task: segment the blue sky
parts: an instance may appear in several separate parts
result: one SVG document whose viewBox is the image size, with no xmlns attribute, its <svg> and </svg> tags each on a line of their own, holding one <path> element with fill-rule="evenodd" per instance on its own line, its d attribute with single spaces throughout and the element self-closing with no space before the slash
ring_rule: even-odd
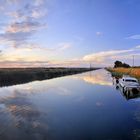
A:
<svg viewBox="0 0 140 140">
<path fill-rule="evenodd" d="M 139 16 L 140 10 L 140 0 L 29 0 L 0 0 L 1 4 L 0 9 L 0 22 L 1 20 L 0 29 L 0 41 L 1 59 L 0 61 L 1 67 L 14 67 L 45 66 L 89 66 L 90 61 L 93 66 L 111 66 L 115 60 L 120 60 L 130 64 L 132 64 L 132 57 L 134 54 L 135 60 L 135 65 L 139 65 L 140 55 L 140 20 Z"/>
</svg>

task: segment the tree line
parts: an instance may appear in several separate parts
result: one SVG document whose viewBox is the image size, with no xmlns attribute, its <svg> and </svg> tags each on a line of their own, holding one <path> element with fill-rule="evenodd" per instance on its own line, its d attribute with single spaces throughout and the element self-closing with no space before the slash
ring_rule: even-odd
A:
<svg viewBox="0 0 140 140">
<path fill-rule="evenodd" d="M 120 67 L 129 68 L 130 68 L 130 65 L 126 63 L 124 63 L 120 61 L 118 61 L 118 60 L 114 62 L 114 68 Z"/>
</svg>

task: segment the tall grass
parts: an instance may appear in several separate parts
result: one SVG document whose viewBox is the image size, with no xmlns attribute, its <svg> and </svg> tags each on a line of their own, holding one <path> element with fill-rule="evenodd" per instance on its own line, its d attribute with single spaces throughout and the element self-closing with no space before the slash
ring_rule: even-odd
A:
<svg viewBox="0 0 140 140">
<path fill-rule="evenodd" d="M 108 70 L 112 72 L 113 74 L 113 72 L 116 73 L 129 75 L 133 76 L 139 79 L 140 79 L 140 68 L 109 68 Z"/>
<path fill-rule="evenodd" d="M 93 70 L 95 69 L 93 67 L 92 69 L 86 68 L 1 68 L 0 71 L 0 86 L 6 86 L 18 84 L 24 83 L 36 80 L 42 80 L 49 79 L 62 76 L 74 74 L 88 71 Z"/>
</svg>

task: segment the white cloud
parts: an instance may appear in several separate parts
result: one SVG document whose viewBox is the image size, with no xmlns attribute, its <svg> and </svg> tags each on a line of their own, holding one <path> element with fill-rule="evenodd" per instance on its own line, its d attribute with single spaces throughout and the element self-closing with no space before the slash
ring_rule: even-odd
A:
<svg viewBox="0 0 140 140">
<path fill-rule="evenodd" d="M 140 39 L 140 35 L 138 33 L 137 35 L 133 35 L 126 38 L 127 39 L 137 39 L 135 40 L 139 39 L 138 40 Z"/>
<path fill-rule="evenodd" d="M 100 62 L 104 61 L 105 58 L 110 58 L 110 57 L 115 55 L 122 54 L 130 52 L 134 51 L 132 50 L 134 49 L 130 49 L 126 50 L 115 50 L 107 51 L 99 52 L 87 55 L 83 57 L 83 60 L 88 61 L 95 61 Z"/>
<path fill-rule="evenodd" d="M 1 12 L 1 14 L 6 15 L 9 20 L 9 25 L 5 24 L 5 27 L 3 27 L 3 32 L 0 33 L 0 43 L 4 45 L 4 46 L 8 46 L 18 48 L 16 47 L 27 46 L 24 44 L 30 43 L 29 40 L 33 40 L 33 37 L 34 33 L 38 31 L 43 28 L 43 29 L 47 27 L 45 21 L 40 19 L 41 18 L 46 16 L 46 7 L 44 7 L 45 0 L 33 0 L 25 2 L 24 2 L 21 0 L 7 0 L 3 7 L 10 9 L 11 5 L 12 2 L 17 3 L 16 7 L 13 11 L 9 10 L 8 13 L 5 11 Z"/>
<path fill-rule="evenodd" d="M 35 0 L 34 4 L 35 6 L 39 6 L 44 4 L 44 0 Z"/>
<path fill-rule="evenodd" d="M 22 22 L 18 22 L 12 23 L 6 28 L 6 33 L 11 33 L 26 32 L 31 32 L 37 30 L 38 30 L 38 29 L 43 27 L 43 25 L 38 22 L 26 21 Z"/>
<path fill-rule="evenodd" d="M 12 3 L 16 4 L 20 1 L 18 0 L 6 0 L 6 3 L 9 4 L 14 4 Z"/>
<path fill-rule="evenodd" d="M 31 16 L 32 17 L 37 19 L 42 17 L 46 15 L 48 13 L 44 10 L 45 11 L 41 10 L 42 11 L 37 10 L 33 10 Z"/>
<path fill-rule="evenodd" d="M 58 50 L 62 50 L 62 51 L 72 47 L 72 44 L 68 42 L 64 42 L 66 43 L 59 43 L 57 48 L 55 49 Z"/>
<path fill-rule="evenodd" d="M 97 37 L 98 36 L 102 36 L 103 34 L 104 33 L 97 31 L 99 32 L 96 32 Z"/>
<path fill-rule="evenodd" d="M 140 45 L 136 46 L 135 48 L 139 49 L 140 47 Z"/>
<path fill-rule="evenodd" d="M 140 54 L 140 47 L 135 48 L 137 47 L 134 48 L 125 50 L 112 50 L 99 52 L 85 55 L 82 59 L 83 61 L 88 62 L 92 62 L 95 67 L 95 65 L 100 66 L 107 66 L 111 65 L 109 66 L 113 65 L 114 61 L 118 60 L 131 64 L 133 54 L 134 56 L 135 54 L 135 60 L 136 58 L 138 63 L 138 60 L 140 57 L 139 58 Z"/>
<path fill-rule="evenodd" d="M 84 38 L 80 36 L 75 35 L 74 38 L 76 41 L 81 42 L 85 39 Z"/>
</svg>

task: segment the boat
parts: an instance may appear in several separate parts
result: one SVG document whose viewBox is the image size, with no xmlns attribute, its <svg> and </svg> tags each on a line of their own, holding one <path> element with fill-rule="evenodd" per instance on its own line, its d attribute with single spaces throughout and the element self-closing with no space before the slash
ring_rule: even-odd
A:
<svg viewBox="0 0 140 140">
<path fill-rule="evenodd" d="M 124 93 L 128 93 L 129 94 L 131 92 L 135 93 L 139 93 L 140 91 L 140 84 L 138 80 L 136 78 L 125 75 L 120 79 L 119 80 L 118 84 L 122 87 Z"/>
</svg>

